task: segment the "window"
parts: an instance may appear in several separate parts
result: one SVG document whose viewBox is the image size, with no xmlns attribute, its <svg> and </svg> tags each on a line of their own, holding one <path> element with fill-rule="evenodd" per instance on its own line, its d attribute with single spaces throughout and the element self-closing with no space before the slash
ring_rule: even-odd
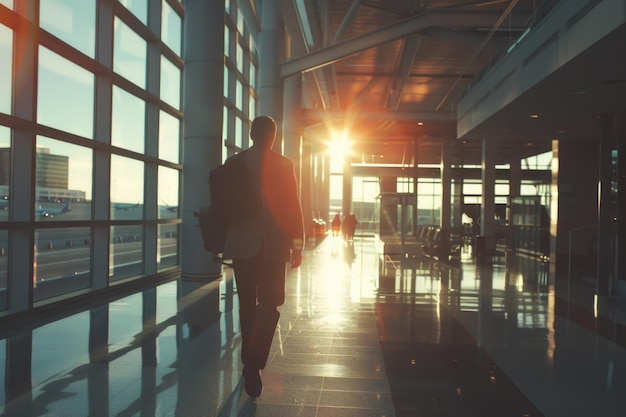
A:
<svg viewBox="0 0 626 417">
<path fill-rule="evenodd" d="M 230 30 L 228 26 L 225 26 L 224 29 L 224 52 L 227 57 L 230 55 L 230 50 L 229 52 L 230 44 Z"/>
<path fill-rule="evenodd" d="M 47 31 L 91 58 L 95 58 L 96 5 L 94 0 L 40 0 L 40 26 Z"/>
<path fill-rule="evenodd" d="M 11 169 L 11 145 L 10 136 L 11 132 L 10 129 L 4 126 L 0 126 L 0 221 L 7 221 L 9 217 L 9 208 Z M 0 258 L 2 255 L 0 252 Z M 1 251 L 2 246 L 0 246 Z"/>
<path fill-rule="evenodd" d="M 111 155 L 111 188 L 110 192 L 111 200 L 110 219 L 135 220 L 142 219 L 143 215 L 144 187 L 144 164 L 140 161 L 116 155 Z"/>
<path fill-rule="evenodd" d="M 119 2 L 127 8 L 132 13 L 145 25 L 147 25 L 147 0 L 119 0 Z"/>
<path fill-rule="evenodd" d="M 243 110 L 243 85 L 242 85 L 241 81 L 237 80 L 236 83 L 236 90 L 235 104 L 238 110 Z"/>
<path fill-rule="evenodd" d="M 161 60 L 160 94 L 160 99 L 167 103 L 176 109 L 180 109 L 181 85 L 181 70 L 166 58 L 162 55 Z"/>
<path fill-rule="evenodd" d="M 38 90 L 37 103 L 37 122 L 61 130 L 91 139 L 93 138 L 94 104 L 94 74 L 45 48 L 40 46 L 39 51 Z"/>
<path fill-rule="evenodd" d="M 180 143 L 180 120 L 164 111 L 160 111 L 159 126 L 159 158 L 176 163 L 179 163 Z"/>
<path fill-rule="evenodd" d="M 252 120 L 256 117 L 256 102 L 254 96 L 251 95 L 249 98 L 249 119 Z"/>
<path fill-rule="evenodd" d="M 122 279 L 142 274 L 143 270 L 143 227 L 140 225 L 132 225 L 130 226 L 112 226 L 110 230 L 109 267 L 109 281 L 112 282 Z"/>
<path fill-rule="evenodd" d="M 243 127 L 242 121 L 240 117 L 235 117 L 235 146 L 239 148 L 243 148 Z"/>
<path fill-rule="evenodd" d="M 91 149 L 41 136 L 37 136 L 37 142 L 35 199 L 36 197 L 35 214 L 36 220 L 87 220 L 91 218 L 92 181 L 93 173 L 93 153 Z"/>
<path fill-rule="evenodd" d="M 179 197 L 179 172 L 180 171 L 161 166 L 158 169 L 158 196 L 159 218 L 174 218 L 178 217 Z"/>
<path fill-rule="evenodd" d="M 78 290 L 91 287 L 91 230 L 87 227 L 73 227 L 69 228 L 39 229 L 35 231 L 35 276 L 33 281 L 34 291 L 34 300 L 39 301 Z"/>
<path fill-rule="evenodd" d="M 145 89 L 146 81 L 147 43 L 138 35 L 118 18 L 116 17 L 114 23 L 114 60 L 113 67 L 114 71 L 121 75 L 140 87 Z"/>
<path fill-rule="evenodd" d="M 179 56 L 181 56 L 181 46 L 182 22 L 180 17 L 171 7 L 166 0 L 162 0 L 162 20 L 161 37 L 164 43 L 175 53 Z"/>
<path fill-rule="evenodd" d="M 224 66 L 224 72 L 223 89 L 223 93 L 224 97 L 228 98 L 229 96 L 229 70 L 227 66 Z"/>
<path fill-rule="evenodd" d="M 249 80 L 250 84 L 253 89 L 256 88 L 256 66 L 251 64 L 250 67 L 250 76 Z"/>
<path fill-rule="evenodd" d="M 8 273 L 8 260 L 9 256 L 8 233 L 6 230 L 0 230 L 0 310 L 6 310 L 8 302 L 7 303 Z"/>
<path fill-rule="evenodd" d="M 7 26 L 0 25 L 0 113 L 11 114 L 11 100 L 12 96 L 11 92 L 12 76 L 13 36 L 13 31 L 6 27 Z"/>
<path fill-rule="evenodd" d="M 145 143 L 145 102 L 117 86 L 113 86 L 112 109 L 111 144 L 115 146 L 120 147 L 140 153 L 144 153 Z"/>
<path fill-rule="evenodd" d="M 238 42 L 237 44 L 236 56 L 236 60 L 237 70 L 241 73 L 243 73 L 244 63 L 244 52 L 242 47 Z"/>
<path fill-rule="evenodd" d="M 13 0 L 0 0 L 0 4 L 4 5 L 10 9 L 13 9 Z"/>
</svg>

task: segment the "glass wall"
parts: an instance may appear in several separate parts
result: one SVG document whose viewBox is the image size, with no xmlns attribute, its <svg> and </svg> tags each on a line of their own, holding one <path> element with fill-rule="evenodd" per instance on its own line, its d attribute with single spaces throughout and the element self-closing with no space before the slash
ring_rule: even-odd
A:
<svg viewBox="0 0 626 417">
<path fill-rule="evenodd" d="M 250 122 L 256 115 L 255 105 L 256 101 L 255 92 L 257 68 L 257 55 L 256 46 L 252 40 L 246 19 L 242 9 L 234 4 L 226 4 L 226 24 L 224 32 L 224 50 L 226 66 L 224 72 L 224 87 L 223 91 L 225 99 L 224 118 L 224 134 L 226 150 L 223 159 L 250 146 L 249 133 Z"/>
<path fill-rule="evenodd" d="M 150 2 L 151 14 L 148 10 L 149 0 L 117 0 L 112 3 L 93 0 L 32 0 L 33 8 L 39 12 L 32 23 L 41 25 L 37 36 L 33 38 L 28 30 L 20 30 L 26 17 L 16 14 L 13 0 L 0 0 L 0 4 L 10 9 L 0 14 L 0 112 L 3 116 L 0 126 L 0 314 L 11 314 L 94 289 L 101 289 L 121 282 L 152 277 L 162 268 L 178 266 L 179 258 L 180 201 L 182 106 L 182 28 L 184 8 L 181 2 L 166 0 Z M 97 33 L 110 34 L 109 38 L 97 39 Z"/>
</svg>

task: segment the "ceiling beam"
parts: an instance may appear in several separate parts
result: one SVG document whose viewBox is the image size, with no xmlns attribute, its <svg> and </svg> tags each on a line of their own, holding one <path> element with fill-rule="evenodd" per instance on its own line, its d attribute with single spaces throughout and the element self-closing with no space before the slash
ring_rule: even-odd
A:
<svg viewBox="0 0 626 417">
<path fill-rule="evenodd" d="M 421 38 L 418 36 L 410 36 L 405 39 L 400 60 L 396 69 L 393 81 L 393 89 L 392 89 L 388 107 L 394 110 L 397 110 L 399 106 L 404 88 L 410 76 L 414 61 L 416 55 L 419 47 Z"/>
<path fill-rule="evenodd" d="M 419 32 L 429 28 L 489 28 L 494 26 L 501 14 L 497 12 L 451 12 L 435 11 L 405 19 L 380 29 L 331 45 L 297 58 L 284 62 L 281 66 L 281 77 L 285 78 L 298 73 L 314 70 L 333 63 L 341 59 L 354 54 Z M 514 28 L 524 27 L 528 16 L 523 14 L 511 16 L 510 25 Z"/>
<path fill-rule="evenodd" d="M 334 110 L 301 109 L 302 120 L 307 124 L 330 120 L 345 120 L 358 119 L 379 120 L 427 122 L 457 122 L 457 117 L 455 112 L 414 112 L 392 111 L 364 111 L 348 110 L 350 111 Z"/>
</svg>

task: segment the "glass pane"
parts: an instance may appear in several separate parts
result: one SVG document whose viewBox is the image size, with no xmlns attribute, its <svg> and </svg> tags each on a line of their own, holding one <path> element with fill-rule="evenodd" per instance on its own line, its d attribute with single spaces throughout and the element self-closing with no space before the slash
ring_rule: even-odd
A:
<svg viewBox="0 0 626 417">
<path fill-rule="evenodd" d="M 235 146 L 240 147 L 238 148 L 243 148 L 243 133 L 242 122 L 241 118 L 237 117 L 235 117 Z"/>
<path fill-rule="evenodd" d="M 91 218 L 91 211 L 93 163 L 93 153 L 91 149 L 40 136 L 37 136 L 36 170 L 36 199 L 35 214 L 37 220 L 87 220 Z"/>
<path fill-rule="evenodd" d="M 241 82 L 242 81 L 237 80 L 236 83 L 236 106 L 239 110 L 243 111 L 243 86 Z"/>
<path fill-rule="evenodd" d="M 94 74 L 43 47 L 39 47 L 39 56 L 37 107 L 37 122 L 43 124 L 78 135 L 88 138 L 93 138 L 94 103 Z"/>
<path fill-rule="evenodd" d="M 256 103 L 255 98 L 251 95 L 249 98 L 249 114 L 248 116 L 250 120 L 253 120 L 256 116 Z"/>
<path fill-rule="evenodd" d="M 91 229 L 86 227 L 68 228 L 40 229 L 35 231 L 35 276 L 33 282 L 34 300 L 38 301 L 91 287 Z"/>
<path fill-rule="evenodd" d="M 115 18 L 114 31 L 114 71 L 126 78 L 140 87 L 145 88 L 146 79 L 147 45 L 146 41 L 138 35 L 118 18 Z"/>
<path fill-rule="evenodd" d="M 0 310 L 7 310 L 7 302 L 8 296 L 7 292 L 8 266 L 9 249 L 8 242 L 8 231 L 4 230 L 0 230 Z"/>
<path fill-rule="evenodd" d="M 84 0 L 80 1 L 72 0 L 40 0 L 40 26 L 47 31 L 90 57 L 94 59 L 95 53 L 96 6 L 95 0 Z"/>
<path fill-rule="evenodd" d="M 140 161 L 115 155 L 111 155 L 111 208 L 110 215 L 111 219 L 120 219 L 124 220 L 133 219 L 142 219 L 143 215 L 144 181 L 144 164 Z"/>
<path fill-rule="evenodd" d="M 130 11 L 145 25 L 147 25 L 147 0 L 118 0 L 123 5 Z"/>
<path fill-rule="evenodd" d="M 0 113 L 11 114 L 11 108 L 12 75 L 11 68 L 12 70 L 13 31 L 6 27 L 7 26 L 0 25 Z"/>
<path fill-rule="evenodd" d="M 228 116 L 229 112 L 227 106 L 223 106 L 223 120 L 222 133 L 222 137 L 225 138 L 229 136 L 228 129 Z"/>
<path fill-rule="evenodd" d="M 139 275 L 143 272 L 143 244 L 142 240 L 143 234 L 143 228 L 139 225 L 131 226 L 111 226 L 110 260 L 109 258 L 109 279 L 111 282 L 121 279 Z"/>
<path fill-rule="evenodd" d="M 229 98 L 229 70 L 227 66 L 225 64 L 224 68 L 224 72 L 223 89 L 223 93 L 224 97 Z"/>
<path fill-rule="evenodd" d="M 0 0 L 0 4 L 4 5 L 9 8 L 12 9 L 13 9 L 13 0 Z"/>
<path fill-rule="evenodd" d="M 165 224 L 158 226 L 158 230 L 159 242 L 158 240 L 157 268 L 160 269 L 178 264 L 178 224 Z"/>
<path fill-rule="evenodd" d="M 242 46 L 238 43 L 237 44 L 236 58 L 237 60 L 236 64 L 237 66 L 237 70 L 241 73 L 243 73 L 244 60 L 243 57 L 243 50 Z"/>
<path fill-rule="evenodd" d="M 256 66 L 251 63 L 250 68 L 250 77 L 248 81 L 249 81 L 250 85 L 253 89 L 256 88 Z"/>
<path fill-rule="evenodd" d="M 229 56 L 230 40 L 230 30 L 228 26 L 225 26 L 224 31 L 224 52 L 226 56 Z"/>
<path fill-rule="evenodd" d="M 4 126 L 0 126 L 0 221 L 8 221 L 9 213 L 10 180 L 11 166 L 11 152 L 10 129 Z"/>
<path fill-rule="evenodd" d="M 159 218 L 169 219 L 179 217 L 179 171 L 177 170 L 161 166 L 158 166 L 158 204 L 160 208 L 159 213 Z"/>
<path fill-rule="evenodd" d="M 112 145 L 120 147 L 140 153 L 144 153 L 145 141 L 145 102 L 135 96 L 116 86 L 113 86 L 112 97 L 112 122 L 111 141 Z"/>
<path fill-rule="evenodd" d="M 162 56 L 161 59 L 161 68 L 160 91 L 160 98 L 165 102 L 169 104 L 176 109 L 180 109 L 181 81 L 181 70 L 166 58 Z"/>
<path fill-rule="evenodd" d="M 243 15 L 240 9 L 237 9 L 238 13 L 237 14 L 237 29 L 240 34 L 243 34 L 244 32 L 244 22 Z"/>
<path fill-rule="evenodd" d="M 180 16 L 170 7 L 166 0 L 162 0 L 162 22 L 161 37 L 164 43 L 175 53 L 180 56 L 181 54 L 181 40 L 182 24 Z"/>
<path fill-rule="evenodd" d="M 164 111 L 160 111 L 159 128 L 159 158 L 176 163 L 178 163 L 180 159 L 179 152 L 180 154 L 180 120 Z"/>
</svg>

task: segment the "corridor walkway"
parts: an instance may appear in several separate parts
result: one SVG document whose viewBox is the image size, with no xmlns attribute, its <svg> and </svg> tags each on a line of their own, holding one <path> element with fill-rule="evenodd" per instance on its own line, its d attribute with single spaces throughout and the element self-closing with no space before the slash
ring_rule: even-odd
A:
<svg viewBox="0 0 626 417">
<path fill-rule="evenodd" d="M 30 328 L 6 329 L 0 338 L 0 410 L 4 416 L 73 416 L 282 417 L 470 417 L 509 416 L 583 417 L 622 416 L 626 405 L 626 358 L 618 314 L 596 319 L 588 306 L 564 303 L 556 294 L 543 264 L 525 263 L 476 267 L 466 253 L 460 265 L 450 267 L 418 257 L 380 259 L 375 238 L 359 237 L 347 244 L 339 237 L 328 236 L 320 245 L 307 249 L 302 267 L 288 273 L 286 297 L 267 368 L 263 371 L 264 391 L 260 398 L 250 399 L 243 390 L 236 289 L 229 270 L 221 281 L 208 284 L 185 281 L 171 282 Z"/>
</svg>

